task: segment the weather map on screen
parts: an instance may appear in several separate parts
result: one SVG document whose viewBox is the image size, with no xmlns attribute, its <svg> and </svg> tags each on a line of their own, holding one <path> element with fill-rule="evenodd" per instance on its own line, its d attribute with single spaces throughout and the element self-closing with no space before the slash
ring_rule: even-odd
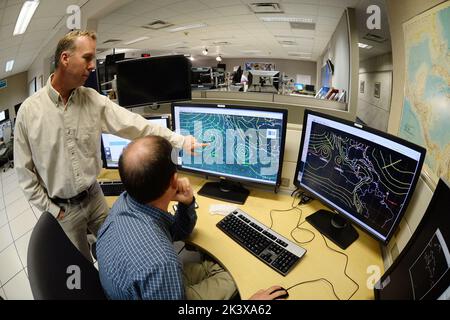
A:
<svg viewBox="0 0 450 320">
<path fill-rule="evenodd" d="M 322 194 L 342 208 L 348 208 L 360 215 L 359 219 L 365 221 L 368 225 L 382 233 L 390 230 L 400 209 L 404 204 L 416 171 L 417 160 L 405 157 L 399 153 L 375 143 L 314 122 L 312 126 L 307 158 L 307 165 L 303 173 L 303 180 L 311 186 L 317 185 L 320 189 Z"/>
</svg>

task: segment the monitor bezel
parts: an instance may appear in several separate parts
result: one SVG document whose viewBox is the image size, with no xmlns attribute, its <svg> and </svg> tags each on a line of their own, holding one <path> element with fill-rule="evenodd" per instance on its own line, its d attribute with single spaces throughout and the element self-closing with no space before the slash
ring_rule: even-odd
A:
<svg viewBox="0 0 450 320">
<path fill-rule="evenodd" d="M 386 238 L 381 238 L 369 230 L 365 224 L 353 215 L 349 216 L 338 208 L 334 206 L 322 196 L 319 194 L 306 189 L 308 193 L 309 193 L 315 197 L 322 203 L 333 210 L 333 211 L 357 226 L 369 235 L 384 245 L 387 245 L 398 227 L 407 209 L 413 194 L 416 188 L 418 180 L 421 174 L 426 152 L 426 149 L 422 147 L 393 135 L 387 133 L 382 131 L 340 118 L 315 111 L 309 109 L 305 109 L 304 114 L 301 138 L 295 173 L 293 183 L 296 187 L 304 189 L 304 185 L 298 180 L 298 176 L 300 169 L 300 162 L 304 145 L 305 136 L 305 132 L 309 115 L 320 117 L 359 129 L 403 145 L 416 151 L 421 154 L 418 165 L 420 171 L 415 176 L 412 182 L 412 191 L 407 196 L 405 200 L 405 204 L 400 212 L 399 211 L 398 217 L 391 230 L 386 236 Z"/>
<path fill-rule="evenodd" d="M 177 102 L 182 101 L 190 101 L 192 98 L 192 92 L 191 83 L 192 79 L 191 74 L 192 63 L 188 58 L 183 55 L 165 55 L 161 56 L 143 57 L 133 59 L 129 59 L 118 61 L 116 62 L 117 68 L 117 98 L 118 104 L 122 107 L 127 109 L 140 107 L 145 106 L 159 105 L 165 103 Z M 166 59 L 175 59 L 178 58 L 184 58 L 187 64 L 188 74 L 187 85 L 188 87 L 186 91 L 188 97 L 176 99 L 162 100 L 155 101 L 136 104 L 122 105 L 121 102 L 119 84 L 121 80 L 119 80 L 119 69 L 124 67 L 125 64 L 143 62 L 153 60 L 151 61 Z"/>
<path fill-rule="evenodd" d="M 118 169 L 118 166 L 114 166 L 108 165 L 108 162 L 106 161 L 106 157 L 104 149 L 103 134 L 110 134 L 108 133 L 104 133 L 102 132 L 100 136 L 101 148 L 101 157 L 103 165 L 102 167 L 106 169 Z M 147 120 L 158 119 L 165 119 L 166 121 L 166 125 L 169 130 L 171 130 L 170 115 L 168 114 L 164 114 L 166 115 L 157 115 L 143 116 L 143 118 Z"/>
<path fill-rule="evenodd" d="M 171 104 L 173 131 L 176 132 L 175 109 L 176 106 L 180 106 L 205 108 L 226 109 L 232 109 L 256 111 L 282 113 L 283 117 L 282 126 L 282 134 L 280 144 L 280 151 L 279 167 L 275 183 L 260 181 L 244 178 L 240 178 L 224 174 L 207 172 L 200 170 L 190 168 L 186 168 L 181 165 L 177 165 L 178 170 L 188 172 L 214 177 L 221 178 L 231 181 L 249 183 L 253 183 L 277 187 L 281 186 L 281 179 L 284 157 L 288 115 L 288 109 L 283 109 L 240 105 L 230 104 L 211 104 L 189 103 L 180 103 L 175 102 Z"/>
</svg>

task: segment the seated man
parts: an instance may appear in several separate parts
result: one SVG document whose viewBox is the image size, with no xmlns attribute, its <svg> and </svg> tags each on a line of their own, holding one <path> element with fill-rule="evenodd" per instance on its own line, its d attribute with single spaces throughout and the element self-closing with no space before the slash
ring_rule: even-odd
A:
<svg viewBox="0 0 450 320">
<path fill-rule="evenodd" d="M 187 178 L 178 178 L 176 171 L 176 167 L 171 158 L 172 147 L 168 141 L 159 136 L 148 136 L 136 140 L 127 146 L 119 160 L 119 172 L 126 190 L 115 203 L 99 232 L 97 243 L 97 251 L 100 279 L 106 294 L 111 299 L 228 299 L 236 293 L 236 287 L 230 275 L 219 265 L 207 260 L 200 263 L 190 263 L 183 267 L 173 246 L 173 241 L 182 240 L 188 237 L 194 228 L 196 221 L 195 203 L 192 189 Z M 254 295 L 254 299 L 273 299 L 287 293 L 283 290 L 274 292 L 278 287 L 272 287 L 266 290 L 260 290 Z M 167 211 L 170 201 L 179 201 L 178 210 L 174 216 Z"/>
</svg>

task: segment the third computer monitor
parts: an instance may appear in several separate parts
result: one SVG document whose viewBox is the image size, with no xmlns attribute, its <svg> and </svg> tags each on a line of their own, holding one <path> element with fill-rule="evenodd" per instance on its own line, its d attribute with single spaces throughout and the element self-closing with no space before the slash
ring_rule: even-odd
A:
<svg viewBox="0 0 450 320">
<path fill-rule="evenodd" d="M 106 133 L 102 133 L 101 139 L 103 167 L 110 169 L 118 169 L 118 164 L 119 158 L 122 153 L 123 149 L 130 143 L 130 140 L 116 136 L 116 135 Z M 160 116 L 153 116 L 145 117 L 149 122 L 166 128 L 170 128 L 168 115 L 162 115 Z"/>
<path fill-rule="evenodd" d="M 172 103 L 172 112 L 174 131 L 183 135 L 193 135 L 198 141 L 209 144 L 194 155 L 184 153 L 179 160 L 180 169 L 199 173 L 209 176 L 222 178 L 220 183 L 206 183 L 199 194 L 235 203 L 244 203 L 249 191 L 238 184 L 242 182 L 250 182 L 270 185 L 276 187 L 280 185 L 287 121 L 287 110 L 281 109 L 257 108 L 245 106 L 215 105 L 208 105 L 184 103 Z"/>
<path fill-rule="evenodd" d="M 342 248 L 349 246 L 359 235 L 347 219 L 384 244 L 388 242 L 396 229 L 406 209 L 420 175 L 425 155 L 425 149 L 394 136 L 334 117 L 311 111 L 305 110 L 301 142 L 294 184 L 317 198 L 340 215 L 332 215 L 329 211 L 322 210 L 306 218 L 309 222 Z"/>
</svg>

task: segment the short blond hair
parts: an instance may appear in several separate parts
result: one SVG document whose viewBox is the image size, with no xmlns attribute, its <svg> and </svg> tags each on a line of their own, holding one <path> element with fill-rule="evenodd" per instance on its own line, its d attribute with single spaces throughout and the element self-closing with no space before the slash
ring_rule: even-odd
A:
<svg viewBox="0 0 450 320">
<path fill-rule="evenodd" d="M 55 53 L 55 69 L 58 68 L 60 57 L 62 53 L 62 52 L 67 51 L 73 52 L 75 49 L 75 40 L 80 37 L 85 37 L 83 36 L 89 37 L 93 40 L 97 39 L 96 33 L 92 31 L 86 31 L 76 30 L 68 33 L 62 38 L 59 40 Z"/>
</svg>

